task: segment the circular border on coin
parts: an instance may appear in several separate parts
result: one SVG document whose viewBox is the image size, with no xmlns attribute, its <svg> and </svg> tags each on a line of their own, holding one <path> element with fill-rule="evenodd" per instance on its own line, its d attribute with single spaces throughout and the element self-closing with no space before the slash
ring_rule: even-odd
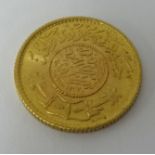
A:
<svg viewBox="0 0 155 155">
<path fill-rule="evenodd" d="M 103 65 L 102 61 L 100 64 L 99 59 L 101 61 L 105 60 L 106 62 L 106 60 L 101 52 L 96 49 L 92 46 L 85 44 L 80 44 L 82 43 L 78 44 L 75 44 L 71 45 L 59 50 L 51 62 L 50 66 L 49 70 L 50 69 L 49 73 L 52 81 L 54 82 L 55 88 L 57 88 L 58 93 L 71 97 L 76 98 L 76 97 L 79 98 L 89 96 L 93 94 L 97 91 L 102 88 L 106 81 L 108 77 L 108 65 Z M 96 71 L 96 68 L 101 69 L 97 71 L 98 75 L 99 76 L 95 75 L 92 77 L 95 78 L 99 77 L 99 79 L 95 79 L 98 81 L 90 81 L 92 82 L 92 86 L 90 87 L 88 84 L 87 88 L 86 90 L 85 88 L 83 92 L 77 89 L 83 87 L 84 87 L 84 84 L 80 85 L 79 79 L 77 77 L 76 83 L 73 83 L 74 85 L 79 86 L 76 90 L 76 87 L 73 86 L 74 91 L 69 91 L 72 87 L 71 85 L 72 81 L 70 78 L 71 76 L 67 76 L 66 81 L 64 80 L 64 76 L 61 75 L 62 69 L 64 73 L 64 67 L 67 66 L 67 62 L 72 61 L 74 62 L 70 64 L 69 63 L 68 70 L 66 68 L 65 72 L 68 73 L 67 71 L 69 71 L 69 67 L 74 67 L 74 72 L 76 68 L 76 70 L 75 75 L 72 71 L 70 74 L 70 75 L 74 75 L 74 77 L 72 76 L 75 79 L 78 71 L 79 74 L 81 70 L 82 71 L 84 67 L 85 66 L 81 65 L 83 63 L 82 59 L 78 59 L 72 56 L 71 58 L 67 56 L 67 58 L 62 55 L 63 53 L 64 55 L 67 51 L 68 48 L 70 50 L 68 51 L 76 52 L 75 57 L 77 53 L 81 53 L 80 52 L 72 49 L 74 47 L 83 47 L 87 50 L 91 50 L 92 51 L 92 55 L 86 55 L 85 53 L 82 53 L 82 56 L 86 58 L 84 59 L 87 59 L 91 56 L 96 54 L 97 55 L 99 60 L 97 61 L 95 62 L 98 63 L 98 67 L 94 67 Z M 58 67 L 54 66 L 52 66 L 56 64 L 54 63 L 60 61 L 62 65 Z M 65 66 L 62 62 L 63 62 L 63 58 L 65 59 L 64 61 L 66 61 Z M 91 61 L 88 65 L 88 63 L 86 65 L 87 69 L 89 64 L 90 65 L 92 65 Z M 60 60 L 57 59 L 56 60 L 54 59 L 59 57 Z M 66 86 L 66 88 L 61 87 L 63 86 Z M 92 74 L 91 73 L 89 77 L 91 77 Z M 90 71 L 93 71 L 91 68 Z M 63 78 L 62 80 L 61 82 L 61 78 Z M 59 70 L 56 69 L 59 68 Z M 59 79 L 59 81 L 56 80 Z M 101 65 L 102 62 L 102 67 Z M 61 72 L 60 70 L 61 68 Z M 55 77 L 56 75 L 56 79 Z"/>
</svg>

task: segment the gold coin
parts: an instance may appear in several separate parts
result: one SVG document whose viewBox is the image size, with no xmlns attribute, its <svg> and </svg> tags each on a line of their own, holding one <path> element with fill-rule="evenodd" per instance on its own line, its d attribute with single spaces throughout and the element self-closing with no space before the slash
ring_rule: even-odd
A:
<svg viewBox="0 0 155 155">
<path fill-rule="evenodd" d="M 132 104 L 138 92 L 141 80 L 141 67 L 139 58 L 134 47 L 124 34 L 111 25 L 103 21 L 97 19 L 85 17 L 70 17 L 53 21 L 43 26 L 33 33 L 26 41 L 22 47 L 18 55 L 15 66 L 15 80 L 17 89 L 24 104 L 29 111 L 41 121 L 51 126 L 62 130 L 76 132 L 82 132 L 94 130 L 105 126 L 114 122 L 127 111 Z"/>
</svg>

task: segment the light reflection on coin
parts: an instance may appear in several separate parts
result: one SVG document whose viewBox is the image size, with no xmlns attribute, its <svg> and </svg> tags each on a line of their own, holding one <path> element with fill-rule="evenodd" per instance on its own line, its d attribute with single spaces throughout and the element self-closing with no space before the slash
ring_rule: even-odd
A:
<svg viewBox="0 0 155 155">
<path fill-rule="evenodd" d="M 16 61 L 15 70 L 15 80 L 18 92 L 28 110 L 35 116 L 43 122 L 53 127 L 67 131 L 80 132 L 84 132 L 100 128 L 112 123 L 125 113 L 133 103 L 139 89 L 141 78 L 141 68 L 139 59 L 136 50 L 128 39 L 118 30 L 105 22 L 93 18 L 81 17 L 71 17 L 57 20 L 49 23 L 43 26 L 36 31 L 26 40 L 19 53 Z"/>
</svg>

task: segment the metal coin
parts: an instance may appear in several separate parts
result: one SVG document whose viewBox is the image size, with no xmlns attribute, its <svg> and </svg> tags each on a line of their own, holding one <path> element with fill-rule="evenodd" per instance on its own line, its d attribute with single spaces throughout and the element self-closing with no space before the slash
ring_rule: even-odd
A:
<svg viewBox="0 0 155 155">
<path fill-rule="evenodd" d="M 111 25 L 103 21 L 97 19 L 85 17 L 71 17 L 67 18 L 64 18 L 53 21 L 43 26 L 37 30 L 26 40 L 17 57 L 15 67 L 15 82 L 19 95 L 27 109 L 36 117 L 43 122 L 51 126 L 62 130 L 76 132 L 82 132 L 91 131 L 103 127 L 112 123 L 122 116 L 131 106 L 138 92 L 141 80 L 141 68 L 140 61 L 135 48 L 123 33 Z"/>
</svg>

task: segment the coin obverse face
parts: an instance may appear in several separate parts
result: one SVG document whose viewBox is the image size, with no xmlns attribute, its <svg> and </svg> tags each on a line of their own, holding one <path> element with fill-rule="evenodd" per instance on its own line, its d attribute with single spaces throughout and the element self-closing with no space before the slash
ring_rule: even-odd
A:
<svg viewBox="0 0 155 155">
<path fill-rule="evenodd" d="M 15 68 L 15 81 L 18 92 L 24 104 L 29 111 L 41 121 L 51 126 L 62 130 L 76 132 L 82 132 L 91 131 L 105 126 L 114 122 L 128 110 L 132 104 L 138 92 L 141 80 L 141 68 L 139 58 L 134 47 L 124 34 L 106 22 L 87 17 L 70 17 L 53 21 L 43 26 L 36 31 L 26 40 L 17 57 Z"/>
</svg>

